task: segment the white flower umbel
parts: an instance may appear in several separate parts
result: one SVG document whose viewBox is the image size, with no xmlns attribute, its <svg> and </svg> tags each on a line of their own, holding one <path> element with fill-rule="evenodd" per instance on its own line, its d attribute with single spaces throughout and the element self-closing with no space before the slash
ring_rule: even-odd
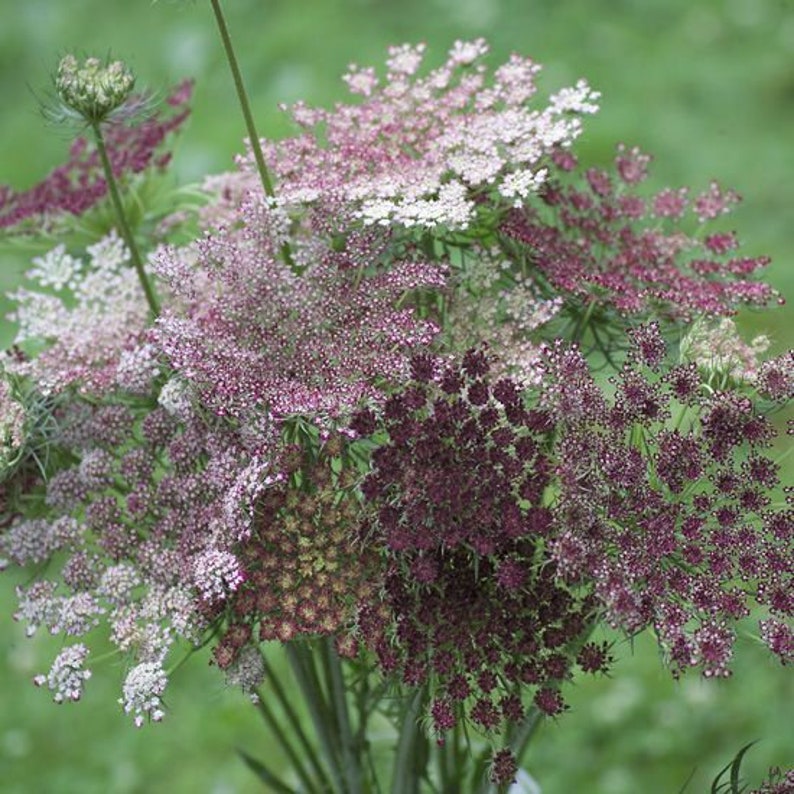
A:
<svg viewBox="0 0 794 794">
<path fill-rule="evenodd" d="M 82 261 L 73 257 L 66 252 L 66 247 L 62 243 L 44 255 L 33 259 L 33 266 L 26 274 L 28 278 L 35 281 L 43 287 L 51 287 L 58 291 L 66 287 L 73 289 L 76 285 L 83 269 Z"/>
<path fill-rule="evenodd" d="M 48 675 L 38 675 L 34 677 L 34 683 L 38 686 L 46 685 L 54 694 L 53 699 L 57 704 L 69 701 L 77 701 L 81 698 L 84 684 L 92 675 L 91 671 L 82 667 L 89 652 L 85 645 L 81 643 L 66 648 L 56 657 Z"/>
<path fill-rule="evenodd" d="M 262 683 L 265 676 L 265 668 L 261 653 L 257 647 L 248 645 L 240 651 L 235 660 L 226 671 L 226 680 L 229 685 L 238 687 L 255 702 L 257 698 L 255 690 Z"/>
<path fill-rule="evenodd" d="M 147 717 L 154 722 L 162 721 L 165 715 L 162 705 L 162 696 L 167 684 L 167 677 L 159 663 L 145 662 L 131 669 L 123 685 L 123 696 L 119 701 L 123 706 L 125 713 L 133 715 L 136 727 L 141 727 Z"/>
</svg>

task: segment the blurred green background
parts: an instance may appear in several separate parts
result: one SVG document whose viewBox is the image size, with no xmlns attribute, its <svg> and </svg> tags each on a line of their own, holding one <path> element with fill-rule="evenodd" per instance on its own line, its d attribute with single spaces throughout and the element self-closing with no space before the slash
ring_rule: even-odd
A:
<svg viewBox="0 0 794 794">
<path fill-rule="evenodd" d="M 601 114 L 589 120 L 579 150 L 595 162 L 607 162 L 619 140 L 654 153 L 653 184 L 702 188 L 713 178 L 737 189 L 745 200 L 728 224 L 739 232 L 747 254 L 773 256 L 768 278 L 784 293 L 794 297 L 794 5 L 788 0 L 279 0 L 227 0 L 227 12 L 262 134 L 276 136 L 290 132 L 277 103 L 301 98 L 312 104 L 343 99 L 340 77 L 349 62 L 379 64 L 389 43 L 426 41 L 431 63 L 438 63 L 454 39 L 484 36 L 492 43 L 494 65 L 516 50 L 545 65 L 541 87 L 551 91 L 584 76 L 603 93 Z M 0 787 L 2 793 L 187 792 L 222 794 L 263 791 L 235 757 L 235 746 L 271 759 L 276 750 L 245 698 L 226 689 L 203 655 L 181 669 L 170 687 L 166 723 L 135 731 L 116 703 L 123 670 L 113 662 L 98 669 L 82 703 L 57 707 L 29 683 L 59 648 L 58 638 L 25 639 L 22 629 L 10 620 L 19 573 L 7 572 L 0 577 Z M 571 713 L 543 728 L 526 763 L 547 794 L 621 794 L 678 792 L 694 771 L 687 792 L 706 792 L 714 775 L 746 742 L 761 739 L 746 760 L 747 779 L 757 784 L 768 766 L 794 764 L 794 744 L 790 719 L 794 681 L 748 637 L 740 640 L 734 678 L 710 683 L 691 676 L 675 684 L 661 667 L 651 638 L 621 645 L 613 679 L 579 681 L 570 691 Z M 0 0 L 0 181 L 21 189 L 33 184 L 63 159 L 69 142 L 66 133 L 46 127 L 35 97 L 46 95 L 58 57 L 67 51 L 123 57 L 134 66 L 141 84 L 162 92 L 186 75 L 197 79 L 193 118 L 178 143 L 174 171 L 182 182 L 230 167 L 243 135 L 208 3 Z M 770 331 L 775 352 L 791 346 L 794 315 L 790 307 L 740 316 L 743 329 Z M 28 257 L 5 246 L 0 251 L 0 289 L 18 284 Z M 8 343 L 13 329 L 0 324 L 0 342 Z"/>
</svg>

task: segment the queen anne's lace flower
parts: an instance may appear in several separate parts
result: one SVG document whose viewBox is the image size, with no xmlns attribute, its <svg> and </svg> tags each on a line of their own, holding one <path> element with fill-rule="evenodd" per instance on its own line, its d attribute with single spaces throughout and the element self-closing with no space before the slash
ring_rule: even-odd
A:
<svg viewBox="0 0 794 794">
<path fill-rule="evenodd" d="M 132 349 L 122 351 L 118 361 L 116 373 L 116 381 L 119 386 L 133 394 L 146 395 L 150 392 L 153 380 L 160 374 L 159 352 L 153 344 L 144 343 L 140 346 Z"/>
<path fill-rule="evenodd" d="M 71 109 L 90 122 L 95 123 L 106 120 L 110 113 L 119 108 L 127 99 L 133 89 L 135 80 L 131 71 L 120 61 L 105 63 L 94 57 L 89 57 L 80 64 L 73 55 L 66 55 L 60 61 L 55 82 L 56 91 L 63 102 Z"/>
<path fill-rule="evenodd" d="M 256 690 L 262 683 L 265 677 L 265 668 L 261 651 L 256 647 L 248 644 L 239 654 L 231 665 L 225 670 L 226 680 L 229 685 L 238 687 L 253 699 L 257 699 Z"/>
<path fill-rule="evenodd" d="M 181 419 L 187 419 L 190 415 L 192 407 L 191 402 L 191 387 L 185 380 L 175 377 L 171 377 L 162 387 L 158 396 L 158 404 L 162 406 L 169 414 Z"/>
<path fill-rule="evenodd" d="M 690 208 L 687 190 L 664 190 L 649 199 L 639 193 L 639 184 L 646 178 L 649 157 L 635 148 L 619 147 L 615 160 L 615 174 L 591 167 L 575 182 L 571 177 L 579 161 L 569 150 L 556 149 L 552 154 L 553 166 L 540 193 L 541 202 L 526 202 L 508 214 L 500 230 L 508 240 L 521 244 L 511 252 L 518 262 L 525 261 L 549 287 L 549 293 L 563 295 L 570 303 L 617 311 L 621 315 L 653 314 L 657 319 L 690 320 L 698 315 L 721 316 L 732 314 L 741 304 L 764 305 L 777 296 L 769 285 L 752 279 L 754 273 L 769 263 L 769 257 L 737 257 L 734 249 L 739 245 L 734 235 L 709 234 L 701 237 L 685 233 L 680 222 L 689 208 L 701 222 L 730 211 L 739 198 L 713 185 L 708 193 L 698 197 Z M 568 93 L 560 102 L 578 104 Z"/>
<path fill-rule="evenodd" d="M 48 675 L 37 675 L 34 679 L 34 683 L 38 686 L 46 686 L 54 693 L 53 700 L 57 703 L 72 701 L 77 701 L 81 698 L 84 684 L 92 675 L 91 671 L 82 667 L 89 652 L 85 645 L 81 643 L 66 648 L 56 657 Z"/>
<path fill-rule="evenodd" d="M 334 201 L 351 202 L 363 223 L 428 228 L 467 228 L 476 211 L 475 196 L 494 189 L 513 202 L 525 197 L 542 183 L 545 172 L 538 165 L 553 148 L 569 146 L 582 130 L 578 115 L 596 112 L 598 95 L 583 80 L 553 96 L 547 108 L 531 109 L 525 103 L 535 93 L 534 79 L 540 66 L 516 55 L 496 71 L 491 86 L 486 85 L 485 70 L 475 62 L 488 51 L 482 39 L 472 42 L 456 42 L 444 64 L 423 77 L 418 77 L 424 56 L 424 45 L 390 48 L 386 83 L 379 87 L 373 70 L 352 67 L 344 79 L 352 92 L 365 96 L 360 105 L 339 105 L 332 111 L 310 109 L 301 103 L 292 108 L 293 119 L 307 130 L 305 135 L 271 146 L 270 156 L 279 179 L 278 200 L 285 205 Z"/>
<path fill-rule="evenodd" d="M 122 704 L 125 713 L 133 715 L 135 727 L 141 727 L 147 718 L 155 722 L 161 721 L 165 715 L 162 702 L 162 697 L 167 684 L 167 677 L 161 666 L 156 663 L 144 662 L 131 669 L 128 674 L 123 685 L 123 696 L 118 702 Z"/>
<path fill-rule="evenodd" d="M 43 181 L 24 191 L 19 192 L 0 184 L 0 228 L 23 234 L 58 230 L 68 225 L 107 197 L 108 188 L 97 149 L 84 137 L 79 137 L 71 144 L 67 161 L 52 170 Z M 153 111 L 143 119 L 116 118 L 104 131 L 106 149 L 114 174 L 124 179 L 154 168 L 162 170 L 170 160 L 170 152 L 158 152 L 166 137 L 181 126 L 189 114 L 187 106 L 191 93 L 191 83 L 187 80 L 173 89 L 163 105 L 167 112 Z M 71 281 L 81 266 L 79 260 L 60 254 L 46 255 L 35 263 L 43 276 L 58 289 Z M 134 96 L 130 104 L 140 106 L 144 97 Z"/>
<path fill-rule="evenodd" d="M 272 475 L 272 464 L 255 458 L 238 476 L 232 486 L 226 493 L 224 500 L 224 517 L 229 527 L 238 540 L 244 540 L 249 536 L 253 525 L 256 506 L 267 488 L 283 479 L 283 475 Z"/>
<path fill-rule="evenodd" d="M 33 267 L 27 272 L 27 277 L 45 287 L 51 287 L 58 292 L 66 287 L 72 288 L 76 287 L 84 266 L 82 260 L 76 258 L 67 253 L 65 246 L 61 244 L 52 249 L 44 255 L 33 259 Z"/>
<path fill-rule="evenodd" d="M 53 582 L 45 580 L 34 582 L 28 588 L 17 587 L 16 592 L 18 606 L 13 618 L 18 621 L 23 621 L 27 622 L 26 633 L 28 637 L 33 636 L 41 625 L 51 625 L 55 620 L 59 612 L 59 606 L 58 599 L 55 593 L 57 585 Z"/>
<path fill-rule="evenodd" d="M 130 665 L 120 702 L 137 725 L 163 719 L 169 653 L 178 641 L 215 641 L 211 658 L 230 680 L 251 693 L 266 671 L 259 643 L 324 638 L 349 658 L 363 650 L 408 687 L 430 686 L 426 715 L 439 736 L 466 718 L 486 733 L 523 722 L 532 705 L 551 717 L 566 709 L 561 687 L 574 671 L 605 672 L 612 661 L 608 643 L 583 641 L 597 619 L 629 633 L 652 627 L 676 674 L 695 666 L 709 677 L 729 674 L 736 620 L 747 616 L 752 599 L 767 610 L 760 637 L 784 663 L 792 659 L 791 512 L 769 494 L 780 486 L 780 469 L 765 451 L 775 431 L 758 406 L 790 399 L 794 377 L 792 353 L 761 363 L 762 341 L 739 343 L 730 320 L 684 339 L 681 363 L 669 366 L 664 331 L 696 315 L 726 315 L 741 303 L 764 304 L 774 292 L 748 278 L 768 260 L 736 256 L 737 237 L 721 232 L 695 237 L 678 228 L 687 213 L 704 222 L 727 212 L 738 198 L 715 185 L 691 199 L 686 189 L 640 196 L 650 157 L 619 145 L 613 173 L 590 167 L 577 175 L 572 145 L 599 97 L 583 80 L 537 103 L 535 62 L 515 54 L 491 74 L 480 61 L 488 47 L 479 40 L 455 43 L 441 67 L 425 70 L 423 45 L 390 48 L 384 76 L 352 65 L 344 80 L 358 100 L 326 111 L 299 104 L 290 110 L 300 134 L 264 148 L 276 193 L 264 197 L 251 157 L 240 158 L 238 171 L 206 180 L 208 202 L 195 214 L 202 235 L 191 243 L 161 247 L 152 255 L 165 307 L 153 323 L 123 242 L 113 232 L 79 257 L 61 245 L 33 262 L 31 287 L 17 291 L 18 348 L 8 353 L 0 386 L 0 552 L 15 564 L 39 566 L 46 578 L 19 589 L 18 620 L 75 638 L 103 622 Z M 67 59 L 60 86 L 74 100 L 106 109 L 130 89 L 118 67 L 83 74 Z M 59 702 L 81 696 L 87 648 L 72 644 L 36 682 L 49 687 Z M 493 754 L 491 781 L 507 785 L 515 776 L 516 758 L 507 748 Z M 658 320 L 623 332 L 621 316 L 645 312 Z M 608 385 L 592 371 L 595 358 L 615 368 Z M 726 376 L 704 382 L 704 359 Z M 100 196 L 86 176 L 86 207 Z M 133 171 L 152 153 L 146 139 Z"/>
<path fill-rule="evenodd" d="M 26 413 L 21 403 L 16 399 L 8 382 L 2 378 L 2 364 L 0 364 L 0 473 L 4 467 L 12 464 L 18 458 L 20 450 L 25 440 Z"/>
<path fill-rule="evenodd" d="M 27 340 L 50 341 L 48 347 L 31 360 L 6 357 L 4 364 L 7 371 L 31 378 L 44 393 L 58 392 L 74 383 L 87 390 L 106 391 L 119 376 L 119 367 L 123 357 L 127 363 L 122 368 L 121 377 L 131 360 L 132 351 L 142 340 L 148 317 L 148 308 L 135 272 L 128 262 L 126 249 L 116 234 L 112 233 L 101 242 L 88 248 L 89 260 L 83 266 L 83 274 L 71 291 L 69 298 L 23 288 L 10 295 L 18 304 L 13 316 L 19 326 L 15 343 L 22 346 Z M 49 277 L 39 268 L 31 271 L 31 278 L 44 276 L 46 284 Z"/>
<path fill-rule="evenodd" d="M 17 564 L 24 565 L 43 562 L 55 551 L 79 539 L 81 529 L 75 519 L 69 516 L 62 516 L 54 521 L 43 519 L 32 519 L 17 521 L 0 537 L 0 550 L 9 555 Z"/>
<path fill-rule="evenodd" d="M 739 380 L 751 381 L 755 378 L 760 364 L 759 357 L 769 347 L 770 341 L 766 336 L 756 336 L 750 344 L 745 343 L 739 335 L 735 322 L 729 318 L 724 318 L 717 323 L 711 323 L 701 320 L 693 324 L 681 342 L 680 353 L 684 360 L 694 362 L 703 370 L 716 376 L 729 377 Z"/>
<path fill-rule="evenodd" d="M 157 340 L 173 368 L 195 388 L 198 399 L 219 415 L 233 415 L 247 422 L 256 414 L 278 421 L 295 414 L 333 417 L 348 413 L 361 401 L 382 399 L 377 383 L 401 378 L 407 372 L 409 352 L 430 343 L 439 330 L 435 322 L 420 317 L 406 298 L 408 292 L 445 287 L 446 267 L 409 259 L 393 262 L 388 269 L 373 263 L 369 268 L 343 267 L 322 260 L 336 255 L 347 264 L 373 245 L 368 239 L 352 239 L 337 253 L 322 244 L 299 277 L 277 257 L 261 216 L 250 214 L 257 208 L 250 206 L 238 212 L 243 224 L 207 236 L 199 245 L 199 266 L 190 270 L 172 266 L 175 261 L 194 258 L 194 251 L 172 249 L 161 252 L 158 269 L 167 278 L 177 271 L 181 275 L 169 285 L 187 308 L 165 310 L 158 324 Z"/>
</svg>

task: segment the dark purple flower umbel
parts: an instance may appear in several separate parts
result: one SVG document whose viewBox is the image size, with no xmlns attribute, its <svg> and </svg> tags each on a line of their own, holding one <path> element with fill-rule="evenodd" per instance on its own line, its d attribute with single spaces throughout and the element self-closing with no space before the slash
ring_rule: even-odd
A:
<svg viewBox="0 0 794 794">
<path fill-rule="evenodd" d="M 522 720 L 527 706 L 517 692 L 535 693 L 538 706 L 551 715 L 566 708 L 558 688 L 570 673 L 592 618 L 593 602 L 585 588 L 572 589 L 562 582 L 546 550 L 546 540 L 554 531 L 547 490 L 553 468 L 549 458 L 555 425 L 544 412 L 526 406 L 518 385 L 506 379 L 491 381 L 488 356 L 481 350 L 469 350 L 459 366 L 438 366 L 436 378 L 428 381 L 426 362 L 415 362 L 413 373 L 421 375 L 384 403 L 383 424 L 391 439 L 373 454 L 374 468 L 361 486 L 367 502 L 363 530 L 369 546 L 380 546 L 386 565 L 385 602 L 379 607 L 364 605 L 358 622 L 365 642 L 376 654 L 383 669 L 397 673 L 411 686 L 433 681 L 436 696 L 429 710 L 436 731 L 443 734 L 465 716 L 486 733 Z M 592 673 L 606 670 L 610 661 L 606 649 L 589 648 L 581 653 L 581 668 Z M 509 782 L 512 766 L 506 755 L 494 757 L 495 777 Z M 367 412 L 354 420 L 355 428 L 371 427 L 372 415 Z"/>
<path fill-rule="evenodd" d="M 791 618 L 794 613 L 792 538 L 792 510 L 782 501 L 774 507 L 769 495 L 779 487 L 778 467 L 766 452 L 775 430 L 757 408 L 752 391 L 719 391 L 694 387 L 697 370 L 689 372 L 692 387 L 681 393 L 681 368 L 662 368 L 658 354 L 659 332 L 651 324 L 633 334 L 634 349 L 627 364 L 613 380 L 614 398 L 603 397 L 578 350 L 559 346 L 548 352 L 544 404 L 556 423 L 555 470 L 559 488 L 553 511 L 556 533 L 550 546 L 558 575 L 571 585 L 590 583 L 609 623 L 632 633 L 652 626 L 675 672 L 696 666 L 707 676 L 728 676 L 735 637 L 733 623 L 748 615 L 751 603 L 765 605 L 770 617 L 761 622 L 760 637 L 785 664 L 792 659 Z"/>
<path fill-rule="evenodd" d="M 663 190 L 655 196 L 643 197 L 635 186 L 645 179 L 649 157 L 634 149 L 619 147 L 614 174 L 591 168 L 574 181 L 577 162 L 571 151 L 559 151 L 553 158 L 557 167 L 556 179 L 549 180 L 541 192 L 542 202 L 530 203 L 511 211 L 501 229 L 507 240 L 520 243 L 529 262 L 535 266 L 554 293 L 575 297 L 587 304 L 595 302 L 627 316 L 653 312 L 661 319 L 686 319 L 699 315 L 729 315 L 742 305 L 764 305 L 778 296 L 769 285 L 752 280 L 752 274 L 769 263 L 768 256 L 751 257 L 739 255 L 736 235 L 712 233 L 701 238 L 686 232 L 687 225 L 707 222 L 730 212 L 740 198 L 732 191 L 722 191 L 716 183 L 690 201 L 687 190 Z"/>
</svg>

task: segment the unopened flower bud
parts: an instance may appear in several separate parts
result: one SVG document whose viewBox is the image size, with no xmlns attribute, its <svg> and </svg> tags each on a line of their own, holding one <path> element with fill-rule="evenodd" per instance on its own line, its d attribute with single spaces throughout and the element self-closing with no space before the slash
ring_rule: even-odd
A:
<svg viewBox="0 0 794 794">
<path fill-rule="evenodd" d="M 87 58 L 81 65 L 73 55 L 66 55 L 59 63 L 55 84 L 58 95 L 65 104 L 88 121 L 94 123 L 103 121 L 114 111 L 124 104 L 133 90 L 135 79 L 132 73 L 119 61 L 105 63 L 94 57 Z"/>
</svg>

